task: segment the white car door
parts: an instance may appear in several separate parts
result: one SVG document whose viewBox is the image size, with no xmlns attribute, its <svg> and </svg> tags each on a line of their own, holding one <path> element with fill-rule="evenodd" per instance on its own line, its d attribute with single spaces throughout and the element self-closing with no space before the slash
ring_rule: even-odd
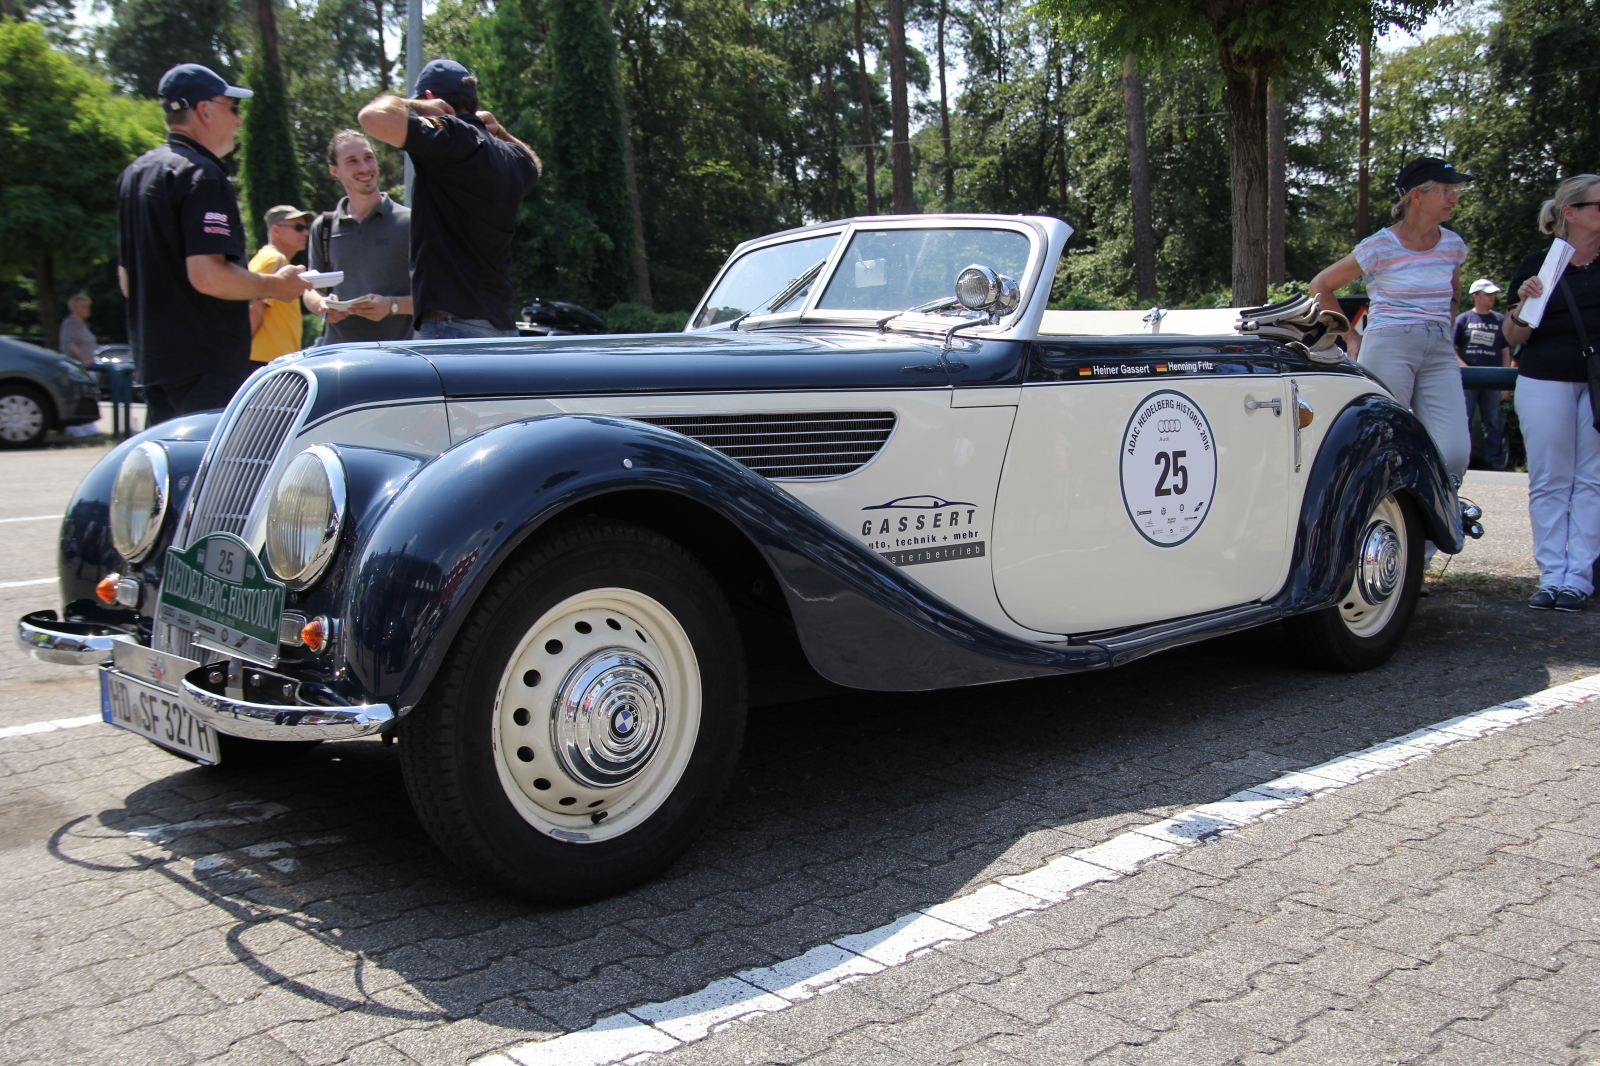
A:
<svg viewBox="0 0 1600 1066">
<path fill-rule="evenodd" d="M 1271 357 L 1242 354 L 1233 345 L 1169 345 L 1156 355 L 1144 344 L 1083 342 L 1037 345 L 1005 461 L 996 507 L 992 563 L 997 595 L 1008 615 L 1021 625 L 1051 633 L 1087 633 L 1178 618 L 1262 599 L 1276 592 L 1286 577 L 1291 541 L 1293 438 L 1289 385 Z"/>
</svg>

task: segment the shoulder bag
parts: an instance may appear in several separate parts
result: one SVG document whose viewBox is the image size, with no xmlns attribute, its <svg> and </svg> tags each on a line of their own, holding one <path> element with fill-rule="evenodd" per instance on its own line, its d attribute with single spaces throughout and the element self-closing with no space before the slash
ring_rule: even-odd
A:
<svg viewBox="0 0 1600 1066">
<path fill-rule="evenodd" d="M 1600 358 L 1596 358 L 1596 349 L 1589 336 L 1577 302 L 1563 276 L 1558 282 L 1575 325 L 1580 344 L 1580 354 L 1584 360 L 1588 382 L 1592 417 L 1596 430 L 1600 432 Z"/>
</svg>

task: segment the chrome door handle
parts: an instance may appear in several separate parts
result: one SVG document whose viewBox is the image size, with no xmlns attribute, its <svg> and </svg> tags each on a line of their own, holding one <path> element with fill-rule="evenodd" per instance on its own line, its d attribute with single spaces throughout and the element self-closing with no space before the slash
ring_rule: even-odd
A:
<svg viewBox="0 0 1600 1066">
<path fill-rule="evenodd" d="M 1272 409 L 1276 417 L 1282 417 L 1282 400 L 1275 398 L 1270 400 L 1264 400 L 1246 399 L 1245 408 L 1250 411 L 1267 408 Z"/>
</svg>

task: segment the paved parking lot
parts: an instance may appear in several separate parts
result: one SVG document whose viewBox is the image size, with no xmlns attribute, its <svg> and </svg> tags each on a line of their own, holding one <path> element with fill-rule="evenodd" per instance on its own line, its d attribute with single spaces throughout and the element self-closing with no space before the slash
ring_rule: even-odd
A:
<svg viewBox="0 0 1600 1066">
<path fill-rule="evenodd" d="M 607 1062 L 607 1046 L 660 1063 L 1575 1063 L 1600 1062 L 1600 703 L 1578 699 L 1323 795 L 1196 846 L 1160 853 L 1125 875 L 966 929 L 820 996 L 782 1002 L 706 1036 L 667 1020 L 644 1032 L 651 1007 L 952 901 L 997 899 L 1007 878 L 1061 865 L 1136 828 L 1425 726 L 1600 672 L 1600 617 L 1528 613 L 1526 522 L 1513 480 L 1467 483 L 1491 516 L 1491 536 L 1462 555 L 1423 602 L 1406 647 L 1386 669 L 1352 677 L 1306 671 L 1274 628 L 1151 659 L 1114 673 L 924 696 L 850 696 L 755 711 L 738 777 L 700 843 L 652 885 L 577 909 L 536 908 L 477 892 L 441 861 L 410 814 L 392 749 L 370 741 L 327 744 L 293 764 L 269 769 L 198 769 L 103 725 L 73 723 L 98 709 L 93 670 L 46 667 L 0 650 L 0 849 L 0 1062 L 459 1063 L 504 1051 L 495 1062 Z M 58 513 L 99 448 L 8 454 L 0 463 L 0 520 Z M 53 605 L 53 587 L 16 584 L 53 574 L 51 521 L 0 523 L 0 611 Z"/>
</svg>

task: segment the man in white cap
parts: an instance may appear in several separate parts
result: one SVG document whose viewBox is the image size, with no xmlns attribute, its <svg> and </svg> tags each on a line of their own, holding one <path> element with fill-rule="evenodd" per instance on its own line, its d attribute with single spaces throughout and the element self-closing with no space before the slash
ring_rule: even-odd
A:
<svg viewBox="0 0 1600 1066">
<path fill-rule="evenodd" d="M 1457 316 L 1454 327 L 1454 343 L 1461 366 L 1511 366 L 1510 350 L 1502 330 L 1504 316 L 1494 310 L 1500 288 L 1488 278 L 1479 278 L 1470 285 L 1469 292 L 1474 308 Z M 1466 389 L 1465 394 L 1469 423 L 1475 414 L 1482 426 L 1485 462 L 1493 469 L 1505 469 L 1508 458 L 1503 441 L 1501 421 L 1501 404 L 1504 393 L 1500 390 Z"/>
</svg>

